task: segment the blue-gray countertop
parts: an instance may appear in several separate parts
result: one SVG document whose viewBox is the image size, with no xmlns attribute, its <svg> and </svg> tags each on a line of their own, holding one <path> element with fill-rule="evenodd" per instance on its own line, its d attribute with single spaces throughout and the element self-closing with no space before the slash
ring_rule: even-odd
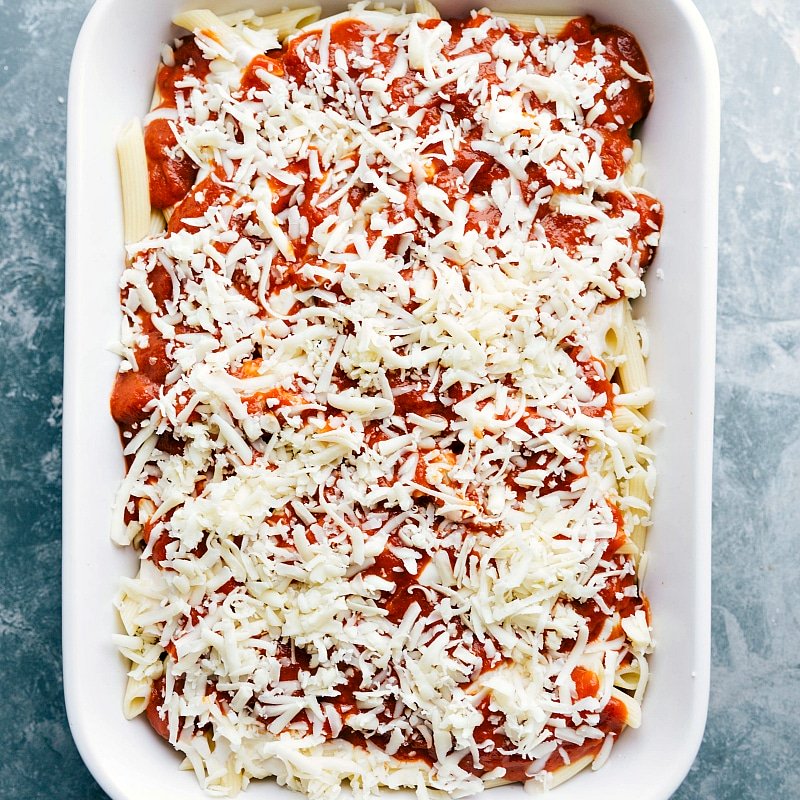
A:
<svg viewBox="0 0 800 800">
<path fill-rule="evenodd" d="M 800 94 L 800 2 L 796 0 L 697 0 L 716 40 L 721 68 L 723 106 L 714 518 L 712 689 L 707 732 L 696 763 L 675 797 L 679 800 L 776 800 L 800 798 L 800 725 L 796 724 L 800 695 L 800 505 L 800 262 Z M 62 353 L 65 100 L 70 54 L 91 0 L 0 0 L 0 798 L 104 798 L 75 750 L 66 721 L 61 688 L 60 619 L 60 426 Z"/>
</svg>

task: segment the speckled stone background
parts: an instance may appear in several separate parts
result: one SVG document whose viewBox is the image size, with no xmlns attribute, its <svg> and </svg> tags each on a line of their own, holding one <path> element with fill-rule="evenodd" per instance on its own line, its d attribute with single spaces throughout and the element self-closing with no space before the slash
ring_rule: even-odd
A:
<svg viewBox="0 0 800 800">
<path fill-rule="evenodd" d="M 697 0 L 715 38 L 721 66 L 723 104 L 720 260 L 715 461 L 712 685 L 708 727 L 698 759 L 675 798 L 681 800 L 792 800 L 800 797 L 800 635 L 800 444 L 800 203 L 800 0 Z M 60 639 L 60 426 L 62 355 L 65 98 L 71 50 L 91 0 L 0 0 L 0 798 L 92 799 L 105 797 L 81 762 L 68 730 L 62 697 Z"/>
</svg>

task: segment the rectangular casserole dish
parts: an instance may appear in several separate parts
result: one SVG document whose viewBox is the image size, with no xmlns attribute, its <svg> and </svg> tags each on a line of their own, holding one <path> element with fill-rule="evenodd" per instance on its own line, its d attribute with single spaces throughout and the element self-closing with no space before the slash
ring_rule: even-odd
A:
<svg viewBox="0 0 800 800">
<path fill-rule="evenodd" d="M 656 102 L 641 131 L 648 186 L 665 205 L 665 224 L 661 246 L 647 279 L 649 293 L 636 312 L 647 319 L 651 336 L 650 377 L 658 395 L 651 414 L 666 425 L 655 441 L 659 482 L 648 548 L 650 561 L 644 585 L 652 606 L 656 644 L 640 730 L 625 732 L 600 772 L 586 772 L 553 791 L 558 800 L 628 796 L 649 800 L 666 800 L 687 773 L 701 740 L 706 715 L 709 677 L 711 493 L 719 112 L 717 65 L 708 32 L 690 0 L 666 0 L 645 4 L 633 0 L 505 0 L 494 5 L 507 11 L 594 14 L 598 20 L 626 27 L 637 37 L 648 59 L 656 88 Z M 98 782 L 112 798 L 163 797 L 182 799 L 205 797 L 191 773 L 178 771 L 179 756 L 150 732 L 143 717 L 128 723 L 121 714 L 126 669 L 110 639 L 118 625 L 112 603 L 120 575 L 135 574 L 135 556 L 109 539 L 111 502 L 124 470 L 117 429 L 107 407 L 118 359 L 106 347 L 118 334 L 118 283 L 123 263 L 121 200 L 114 147 L 121 128 L 131 117 L 145 115 L 161 43 L 174 37 L 170 16 L 189 5 L 204 5 L 222 13 L 248 4 L 265 11 L 278 4 L 221 0 L 192 4 L 175 0 L 98 0 L 81 31 L 72 65 L 69 104 L 63 483 L 63 605 L 64 685 L 70 725 L 81 754 Z M 254 782 L 244 797 L 299 797 L 268 782 Z M 461 0 L 439 2 L 443 18 L 464 13 L 475 5 Z M 521 797 L 521 786 L 492 789 L 493 800 Z M 343 3 L 323 3 L 323 14 L 341 10 Z"/>
</svg>

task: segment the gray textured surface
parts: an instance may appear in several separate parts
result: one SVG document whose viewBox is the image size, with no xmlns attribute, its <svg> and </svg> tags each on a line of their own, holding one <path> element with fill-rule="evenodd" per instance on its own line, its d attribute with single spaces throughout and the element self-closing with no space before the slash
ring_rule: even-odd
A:
<svg viewBox="0 0 800 800">
<path fill-rule="evenodd" d="M 800 3 L 795 0 L 698 0 L 716 42 L 721 63 L 723 105 L 720 266 L 715 467 L 712 688 L 708 727 L 697 762 L 675 797 L 679 800 L 761 800 L 800 797 L 800 731 L 795 717 L 800 698 L 800 559 L 796 554 L 800 516 L 795 496 L 800 480 L 800 266 L 798 262 L 800 168 L 797 81 L 800 76 Z M 65 721 L 60 676 L 60 457 L 59 446 L 62 330 L 65 99 L 70 52 L 91 0 L 0 0 L 0 423 L 0 798 L 105 798 L 79 759 Z"/>
</svg>

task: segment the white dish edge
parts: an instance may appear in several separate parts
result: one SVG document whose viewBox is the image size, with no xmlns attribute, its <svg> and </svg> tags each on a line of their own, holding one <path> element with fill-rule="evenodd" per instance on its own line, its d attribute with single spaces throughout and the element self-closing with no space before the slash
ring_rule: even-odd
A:
<svg viewBox="0 0 800 800">
<path fill-rule="evenodd" d="M 697 753 L 705 725 L 709 685 L 711 490 L 716 263 L 717 187 L 719 151 L 719 90 L 716 60 L 708 30 L 690 0 L 662 0 L 653 4 L 627 0 L 548 0 L 534 4 L 540 13 L 587 12 L 631 30 L 643 46 L 656 81 L 656 103 L 644 129 L 644 159 L 651 173 L 647 184 L 666 204 L 665 235 L 648 280 L 650 291 L 642 306 L 653 335 L 651 376 L 659 394 L 655 414 L 667 423 L 658 443 L 660 479 L 645 587 L 652 602 L 658 649 L 651 662 L 652 682 L 645 699 L 643 728 L 623 734 L 602 771 L 582 774 L 550 794 L 558 800 L 631 796 L 643 800 L 666 800 L 681 782 Z M 133 573 L 134 560 L 108 540 L 110 503 L 123 469 L 116 428 L 106 410 L 117 359 L 105 349 L 117 332 L 116 286 L 122 265 L 121 214 L 114 148 L 115 136 L 128 118 L 145 113 L 161 40 L 169 34 L 168 17 L 188 4 L 173 0 L 97 0 L 83 27 L 73 56 L 69 103 L 64 411 L 63 420 L 63 611 L 64 687 L 70 726 L 81 755 L 98 782 L 112 798 L 205 798 L 191 774 L 177 771 L 179 758 L 149 732 L 143 719 L 128 723 L 120 713 L 125 668 L 110 639 L 116 623 L 111 601 L 119 575 Z M 254 783 L 244 797 L 297 797 L 269 782 Z M 520 798 L 520 787 L 492 789 L 492 800 Z M 451 0 L 440 4 L 444 14 L 471 6 Z M 529 10 L 530 4 L 512 0 L 499 4 L 506 10 Z M 236 5 L 224 0 L 206 5 L 228 11 Z"/>
</svg>

